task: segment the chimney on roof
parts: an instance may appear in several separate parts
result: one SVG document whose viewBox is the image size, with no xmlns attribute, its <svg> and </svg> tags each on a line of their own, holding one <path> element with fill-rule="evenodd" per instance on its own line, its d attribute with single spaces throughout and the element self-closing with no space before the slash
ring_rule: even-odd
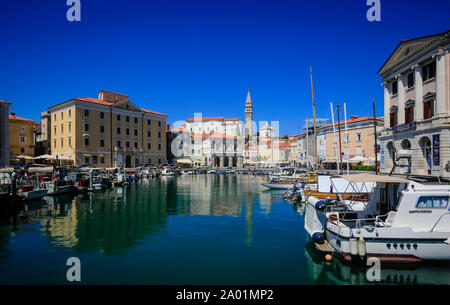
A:
<svg viewBox="0 0 450 305">
<path fill-rule="evenodd" d="M 353 120 L 358 118 L 358 116 L 354 115 L 353 114 L 350 118 L 350 120 Z"/>
<path fill-rule="evenodd" d="M 11 112 L 11 116 L 15 117 L 14 106 L 12 106 Z"/>
<path fill-rule="evenodd" d="M 112 103 L 116 103 L 128 100 L 128 96 L 123 94 L 111 92 L 109 91 L 103 90 L 98 92 L 98 98 L 101 100 Z"/>
</svg>

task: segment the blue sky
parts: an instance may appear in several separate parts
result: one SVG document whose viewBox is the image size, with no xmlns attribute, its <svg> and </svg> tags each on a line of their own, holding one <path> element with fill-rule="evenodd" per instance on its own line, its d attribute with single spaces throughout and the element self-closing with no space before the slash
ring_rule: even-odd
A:
<svg viewBox="0 0 450 305">
<path fill-rule="evenodd" d="M 204 116 L 243 117 L 247 88 L 251 89 L 255 120 L 280 121 L 280 134 L 295 134 L 305 118 L 312 115 L 309 65 L 313 67 L 315 97 L 317 105 L 317 117 L 330 117 L 329 101 L 341 104 L 347 99 L 347 114 L 362 116 L 372 114 L 372 99 L 376 98 L 377 116 L 383 115 L 383 91 L 380 78 L 376 73 L 401 40 L 442 32 L 450 29 L 450 0 L 381 0 L 381 22 L 367 22 L 366 17 L 366 0 L 331 1 L 266 0 L 176 0 L 81 0 L 81 22 L 68 22 L 66 18 L 66 0 L 0 0 L 0 98 L 13 103 L 16 115 L 36 120 L 47 107 L 75 97 L 96 97 L 98 91 L 103 89 L 127 94 L 133 102 L 148 109 L 168 114 L 170 123 L 192 117 L 195 112 L 202 112 Z"/>
</svg>

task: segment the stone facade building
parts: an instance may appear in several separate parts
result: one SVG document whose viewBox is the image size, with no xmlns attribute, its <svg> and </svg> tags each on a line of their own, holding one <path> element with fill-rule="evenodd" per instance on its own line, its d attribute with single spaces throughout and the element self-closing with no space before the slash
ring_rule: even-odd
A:
<svg viewBox="0 0 450 305">
<path fill-rule="evenodd" d="M 166 151 L 166 123 L 167 115 L 144 109 L 131 102 L 126 95 L 103 90 L 99 92 L 98 98 L 74 98 L 48 108 L 48 114 L 50 118 L 46 121 L 50 126 L 49 136 L 52 155 L 59 158 L 66 158 L 72 160 L 75 165 L 91 164 L 97 167 L 135 167 L 146 163 L 157 164 L 166 163 L 167 156 Z M 41 122 L 42 127 L 45 122 Z"/>
<path fill-rule="evenodd" d="M 22 155 L 30 157 L 34 157 L 34 129 L 35 121 L 19 117 L 18 118 L 13 111 L 9 116 L 9 156 L 11 160 L 17 156 Z"/>
<path fill-rule="evenodd" d="M 384 126 L 380 138 L 380 168 L 382 173 L 389 173 L 399 155 L 411 157 L 411 174 L 450 177 L 450 53 L 450 31 L 438 34 L 402 41 L 390 56 L 378 73 L 383 79 L 384 93 L 384 113 L 385 119 Z M 400 167 L 396 168 L 396 173 L 404 173 L 407 159 L 399 161 Z"/>
</svg>

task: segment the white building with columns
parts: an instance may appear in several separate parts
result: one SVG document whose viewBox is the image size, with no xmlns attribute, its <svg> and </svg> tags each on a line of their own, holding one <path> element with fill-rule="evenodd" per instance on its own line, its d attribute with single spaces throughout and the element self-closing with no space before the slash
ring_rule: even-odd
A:
<svg viewBox="0 0 450 305">
<path fill-rule="evenodd" d="M 411 155 L 411 174 L 450 177 L 450 57 L 449 53 L 450 45 L 450 30 L 439 34 L 402 41 L 390 56 L 378 73 L 383 79 L 384 93 L 384 127 L 379 137 L 380 145 L 380 172 L 389 173 L 393 166 L 394 161 L 401 151 L 402 155 Z M 396 173 L 404 173 L 405 159 L 397 163 L 402 165 L 395 170 Z"/>
<path fill-rule="evenodd" d="M 173 137 L 171 148 L 176 160 L 188 159 L 196 164 L 209 165 L 213 167 L 242 167 L 244 160 L 244 151 L 243 122 L 235 118 L 214 117 L 200 118 L 190 118 L 180 127 L 171 130 Z"/>
</svg>

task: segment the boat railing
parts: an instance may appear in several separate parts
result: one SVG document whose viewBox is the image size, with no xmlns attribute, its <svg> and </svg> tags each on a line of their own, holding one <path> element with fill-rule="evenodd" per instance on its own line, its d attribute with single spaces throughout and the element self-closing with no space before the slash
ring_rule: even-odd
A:
<svg viewBox="0 0 450 305">
<path fill-rule="evenodd" d="M 354 228 L 358 228 L 367 227 L 368 224 L 373 224 L 374 227 L 386 227 L 387 225 L 386 221 L 385 221 L 380 218 L 388 217 L 390 212 L 387 213 L 383 215 L 378 215 L 374 217 L 368 218 L 347 219 L 343 219 L 345 218 L 339 216 L 339 212 L 335 211 L 337 212 L 330 213 L 328 217 L 331 222 L 335 222 L 338 226 L 341 224 L 343 224 L 348 227 Z"/>
<path fill-rule="evenodd" d="M 439 223 L 444 217 L 444 216 L 449 215 L 450 215 L 450 212 L 448 212 L 443 214 L 438 218 L 438 219 L 431 229 L 430 232 L 433 232 L 436 227 Z"/>
</svg>

